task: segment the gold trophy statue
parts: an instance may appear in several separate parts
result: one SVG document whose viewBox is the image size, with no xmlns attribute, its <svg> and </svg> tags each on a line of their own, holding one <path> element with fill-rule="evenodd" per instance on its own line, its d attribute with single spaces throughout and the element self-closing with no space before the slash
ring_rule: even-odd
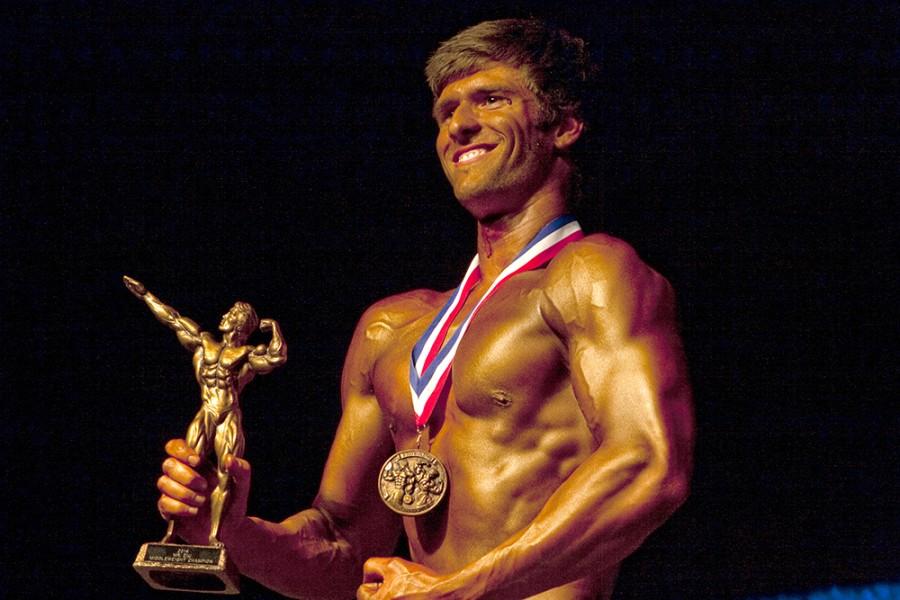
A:
<svg viewBox="0 0 900 600">
<path fill-rule="evenodd" d="M 271 319 L 259 320 L 253 308 L 245 302 L 236 302 L 222 318 L 219 328 L 223 335 L 220 341 L 153 295 L 137 280 L 124 275 L 123 280 L 129 291 L 144 301 L 158 320 L 175 332 L 180 343 L 193 353 L 194 372 L 200 388 L 201 407 L 187 429 L 186 442 L 204 459 L 213 449 L 217 459 L 217 484 L 210 496 L 210 526 L 208 545 L 190 545 L 176 542 L 175 521 L 169 520 L 166 535 L 160 543 L 147 543 L 142 546 L 133 566 L 152 587 L 160 589 L 235 594 L 239 592 L 237 572 L 228 559 L 224 545 L 218 540 L 218 531 L 229 496 L 229 476 L 223 463 L 227 455 L 242 457 L 244 445 L 239 396 L 245 385 L 258 374 L 267 374 L 287 361 L 287 347 L 277 322 Z M 269 345 L 246 346 L 247 339 L 257 329 L 272 332 Z"/>
</svg>

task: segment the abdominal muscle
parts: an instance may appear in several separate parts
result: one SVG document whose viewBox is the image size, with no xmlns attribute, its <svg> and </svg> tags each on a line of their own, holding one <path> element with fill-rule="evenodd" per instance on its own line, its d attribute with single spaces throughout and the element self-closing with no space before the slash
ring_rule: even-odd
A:
<svg viewBox="0 0 900 600">
<path fill-rule="evenodd" d="M 473 417 L 464 413 L 452 398 L 448 403 L 445 420 L 430 450 L 443 461 L 450 475 L 450 484 L 447 496 L 438 508 L 425 516 L 404 519 L 413 560 L 443 573 L 455 571 L 480 558 L 527 527 L 534 519 L 554 492 L 596 447 L 596 442 L 586 425 L 571 391 L 565 390 L 543 400 L 539 409 L 532 411 L 498 409 L 496 415 Z M 534 596 L 543 599 L 605 598 L 611 593 L 613 573 L 579 580 Z M 511 439 L 505 434 L 509 431 L 519 432 Z"/>
<path fill-rule="evenodd" d="M 600 443 L 588 427 L 573 391 L 563 346 L 545 323 L 538 308 L 540 273 L 524 273 L 505 284 L 473 321 L 455 356 L 450 391 L 444 405 L 437 406 L 430 419 L 431 452 L 443 462 L 450 478 L 447 495 L 435 509 L 423 516 L 403 518 L 413 560 L 438 572 L 452 573 L 479 559 L 527 528 L 566 479 L 595 451 Z M 406 393 L 409 349 L 425 325 L 417 325 L 406 331 L 393 351 L 382 357 L 374 388 L 395 425 L 394 441 L 398 449 L 416 447 L 416 431 L 408 425 L 414 420 Z M 617 568 L 601 573 L 590 573 L 584 578 L 534 596 L 543 599 L 609 598 Z"/>
</svg>

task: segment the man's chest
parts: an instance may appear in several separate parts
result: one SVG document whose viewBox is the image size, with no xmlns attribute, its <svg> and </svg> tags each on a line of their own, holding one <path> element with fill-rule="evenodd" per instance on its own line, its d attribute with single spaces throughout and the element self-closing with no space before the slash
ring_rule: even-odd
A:
<svg viewBox="0 0 900 600">
<path fill-rule="evenodd" d="M 201 365 L 205 368 L 217 367 L 226 371 L 230 371 L 236 369 L 244 360 L 249 350 L 248 346 L 232 347 L 226 346 L 212 339 L 204 337 L 202 345 Z"/>
<path fill-rule="evenodd" d="M 463 335 L 452 363 L 446 393 L 437 404 L 430 422 L 432 433 L 439 429 L 448 415 L 453 416 L 458 412 L 481 418 L 521 418 L 522 414 L 537 410 L 540 401 L 567 376 L 564 344 L 547 324 L 541 313 L 541 290 L 535 285 L 540 279 L 539 272 L 522 274 L 508 281 L 482 305 Z M 373 390 L 388 418 L 399 446 L 415 435 L 415 420 L 410 391 L 410 360 L 412 349 L 437 313 L 437 308 L 398 332 L 394 342 L 375 364 L 372 374 Z M 468 314 L 468 305 L 455 320 L 448 334 L 449 339 Z"/>
</svg>

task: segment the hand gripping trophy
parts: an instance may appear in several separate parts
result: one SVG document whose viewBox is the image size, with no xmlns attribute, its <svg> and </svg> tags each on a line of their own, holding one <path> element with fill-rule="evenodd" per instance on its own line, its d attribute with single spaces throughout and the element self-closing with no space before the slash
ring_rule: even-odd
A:
<svg viewBox="0 0 900 600">
<path fill-rule="evenodd" d="M 207 547 L 174 543 L 174 521 L 169 520 L 166 534 L 161 543 L 143 544 L 134 565 L 151 586 L 163 589 L 202 591 L 217 593 L 238 593 L 237 575 L 227 559 L 224 546 L 217 537 L 229 493 L 229 478 L 224 462 L 226 456 L 242 457 L 244 448 L 239 396 L 244 387 L 258 374 L 267 374 L 287 361 L 287 347 L 277 322 L 271 319 L 259 320 L 253 308 L 245 302 L 236 302 L 223 316 L 218 328 L 223 334 L 220 341 L 153 295 L 137 280 L 124 275 L 123 281 L 130 292 L 144 301 L 158 320 L 175 332 L 180 343 L 193 353 L 194 374 L 199 385 L 202 405 L 187 430 L 186 442 L 204 459 L 214 450 L 217 460 L 216 468 L 217 484 L 210 496 L 210 528 Z M 258 326 L 261 331 L 271 331 L 271 339 L 268 345 L 245 345 L 248 339 Z"/>
</svg>

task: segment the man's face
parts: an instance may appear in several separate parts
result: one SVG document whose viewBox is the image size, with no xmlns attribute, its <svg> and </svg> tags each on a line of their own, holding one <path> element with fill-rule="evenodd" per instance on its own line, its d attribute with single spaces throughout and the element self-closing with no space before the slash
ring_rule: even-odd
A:
<svg viewBox="0 0 900 600">
<path fill-rule="evenodd" d="M 552 131 L 539 128 L 539 100 L 527 86 L 525 71 L 496 62 L 471 75 L 452 82 L 444 88 L 435 103 L 434 112 L 439 128 L 436 147 L 441 164 L 458 200 L 477 218 L 497 216 L 493 213 L 519 209 L 546 180 L 554 161 L 554 140 Z"/>
<path fill-rule="evenodd" d="M 225 333 L 241 329 L 243 326 L 246 319 L 244 313 L 233 306 L 228 312 L 224 314 L 220 323 L 219 330 Z"/>
</svg>

